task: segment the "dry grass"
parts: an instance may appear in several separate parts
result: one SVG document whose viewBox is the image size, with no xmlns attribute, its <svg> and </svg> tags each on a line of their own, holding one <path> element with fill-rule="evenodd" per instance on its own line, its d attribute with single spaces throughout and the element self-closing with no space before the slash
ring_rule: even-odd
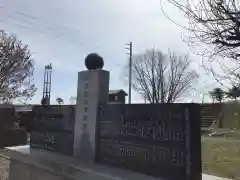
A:
<svg viewBox="0 0 240 180">
<path fill-rule="evenodd" d="M 202 138 L 203 142 L 202 143 L 202 154 L 203 172 L 207 174 L 216 175 L 216 176 L 225 177 L 236 180 L 240 180 L 240 140 L 229 139 L 223 138 L 207 137 Z"/>
<path fill-rule="evenodd" d="M 9 165 L 9 160 L 0 156 L 0 180 L 7 180 L 8 179 Z"/>
</svg>

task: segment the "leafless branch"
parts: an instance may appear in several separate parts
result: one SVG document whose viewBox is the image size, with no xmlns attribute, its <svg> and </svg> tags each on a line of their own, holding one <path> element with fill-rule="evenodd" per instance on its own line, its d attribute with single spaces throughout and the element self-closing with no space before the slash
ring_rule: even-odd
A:
<svg viewBox="0 0 240 180">
<path fill-rule="evenodd" d="M 28 99 L 32 97 L 35 93 L 36 89 L 35 85 L 31 83 L 34 67 L 34 62 L 28 49 L 28 45 L 23 45 L 21 41 L 17 40 L 16 36 L 9 36 L 3 32 L 0 35 L 0 96 L 3 101 L 10 101 L 18 99 Z"/>
<path fill-rule="evenodd" d="M 196 71 L 190 69 L 191 60 L 186 56 L 178 56 L 174 53 L 169 50 L 168 55 L 165 55 L 159 51 L 153 50 L 147 50 L 145 53 L 136 55 L 133 56 L 132 76 L 132 82 L 134 90 L 138 92 L 143 98 L 151 103 L 172 103 L 179 99 L 185 93 L 190 89 L 193 83 L 198 77 Z"/>
<path fill-rule="evenodd" d="M 181 0 L 166 0 L 183 12 L 185 17 L 188 18 L 188 25 L 183 27 L 189 31 L 184 41 L 191 47 L 195 46 L 204 45 L 204 50 L 200 53 L 196 53 L 206 58 L 210 61 L 214 60 L 215 61 L 221 59 L 218 57 L 222 57 L 221 62 L 217 62 L 222 66 L 224 66 L 225 59 L 230 59 L 234 60 L 237 64 L 239 63 L 240 53 L 240 6 L 239 1 L 233 0 L 203 0 L 199 1 Z M 223 80 L 231 80 L 233 76 L 232 69 L 227 70 L 223 67 L 224 71 L 224 74 L 214 73 L 212 68 L 207 67 L 204 61 L 203 65 L 205 69 L 211 72 L 217 80 L 219 82 L 223 83 Z M 171 20 L 170 16 L 167 16 L 162 6 L 162 10 L 165 14 L 167 18 Z M 238 81 L 239 84 L 239 78 Z"/>
</svg>

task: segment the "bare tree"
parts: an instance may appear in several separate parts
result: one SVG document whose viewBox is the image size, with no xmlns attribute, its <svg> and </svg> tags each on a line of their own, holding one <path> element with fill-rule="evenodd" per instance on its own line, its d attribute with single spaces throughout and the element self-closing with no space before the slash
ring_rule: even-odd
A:
<svg viewBox="0 0 240 180">
<path fill-rule="evenodd" d="M 193 83 L 198 77 L 196 71 L 190 69 L 191 62 L 187 56 L 178 56 L 174 53 L 169 51 L 168 55 L 165 55 L 159 51 L 153 50 L 147 50 L 145 53 L 133 56 L 132 76 L 132 84 L 134 89 L 146 100 L 153 104 L 158 103 L 172 103 L 179 99 L 180 97 L 190 89 Z"/>
<path fill-rule="evenodd" d="M 232 99 L 237 100 L 238 97 L 239 99 L 240 95 L 240 88 L 236 86 L 233 86 L 226 92 L 225 93 L 227 97 Z"/>
<path fill-rule="evenodd" d="M 179 25 L 188 30 L 189 32 L 184 40 L 185 40 L 190 47 L 202 47 L 205 49 L 194 53 L 196 53 L 204 57 L 209 60 L 208 62 L 204 61 L 203 64 L 204 68 L 213 75 L 214 78 L 222 85 L 224 85 L 223 81 L 230 81 L 230 84 L 238 85 L 240 80 L 239 75 L 240 59 L 240 6 L 239 1 L 235 0 L 199 0 L 195 1 L 185 0 L 166 0 L 175 6 L 184 13 L 185 17 L 188 18 L 188 25 L 184 26 L 181 24 L 172 20 L 164 11 L 163 6 L 162 9 L 163 13 L 165 13 L 166 17 L 173 21 L 174 23 Z M 221 72 L 213 67 L 217 65 Z M 212 62 L 216 63 L 212 67 Z"/>
<path fill-rule="evenodd" d="M 0 97 L 3 102 L 11 102 L 14 100 L 23 100 L 25 101 L 31 98 L 35 93 L 37 89 L 36 88 L 32 81 L 34 67 L 34 63 L 27 45 L 23 45 L 21 41 L 17 40 L 16 36 L 8 36 L 4 31 L 0 31 Z"/>
<path fill-rule="evenodd" d="M 214 88 L 213 90 L 209 92 L 214 102 L 214 100 L 217 100 L 218 101 L 220 106 L 219 107 L 219 113 L 218 122 L 219 122 L 218 124 L 219 128 L 222 128 L 223 124 L 223 117 L 224 115 L 222 109 L 223 111 L 223 103 L 222 103 L 225 97 L 226 93 L 220 88 Z"/>
<path fill-rule="evenodd" d="M 56 100 L 57 104 L 60 105 L 64 104 L 64 102 L 63 98 L 59 97 L 57 97 Z"/>
<path fill-rule="evenodd" d="M 213 90 L 209 92 L 209 93 L 213 100 L 217 100 L 219 103 L 223 103 L 221 102 L 224 100 L 225 96 L 225 92 L 220 88 L 214 88 Z"/>
<path fill-rule="evenodd" d="M 199 1 L 179 0 L 167 0 L 172 4 L 180 9 L 185 15 L 188 19 L 189 25 L 187 28 L 190 32 L 188 42 L 189 44 L 199 42 L 203 43 L 207 45 L 213 45 L 215 51 L 212 52 L 212 55 L 221 55 L 225 57 L 237 59 L 240 57 L 239 49 L 240 45 L 240 5 L 238 1 L 234 0 L 203 0 Z"/>
</svg>

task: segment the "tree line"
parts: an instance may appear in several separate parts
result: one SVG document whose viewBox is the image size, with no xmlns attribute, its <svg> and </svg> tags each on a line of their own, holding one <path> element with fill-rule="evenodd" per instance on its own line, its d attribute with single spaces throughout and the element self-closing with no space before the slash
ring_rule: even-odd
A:
<svg viewBox="0 0 240 180">
<path fill-rule="evenodd" d="M 233 87 L 229 89 L 226 91 L 225 91 L 221 88 L 215 88 L 211 91 L 209 93 L 213 101 L 213 103 L 216 101 L 220 102 L 221 104 L 224 99 L 231 99 L 238 100 L 236 99 L 240 97 L 240 87 L 234 86 Z"/>
</svg>

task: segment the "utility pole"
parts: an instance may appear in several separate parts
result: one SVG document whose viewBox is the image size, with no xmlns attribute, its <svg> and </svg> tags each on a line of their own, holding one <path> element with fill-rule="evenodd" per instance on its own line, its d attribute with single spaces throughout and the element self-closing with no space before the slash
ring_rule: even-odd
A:
<svg viewBox="0 0 240 180">
<path fill-rule="evenodd" d="M 127 46 L 127 48 L 126 49 L 130 52 L 126 53 L 129 55 L 129 90 L 128 99 L 128 103 L 131 104 L 131 96 L 132 82 L 132 42 L 126 44 Z"/>
</svg>

